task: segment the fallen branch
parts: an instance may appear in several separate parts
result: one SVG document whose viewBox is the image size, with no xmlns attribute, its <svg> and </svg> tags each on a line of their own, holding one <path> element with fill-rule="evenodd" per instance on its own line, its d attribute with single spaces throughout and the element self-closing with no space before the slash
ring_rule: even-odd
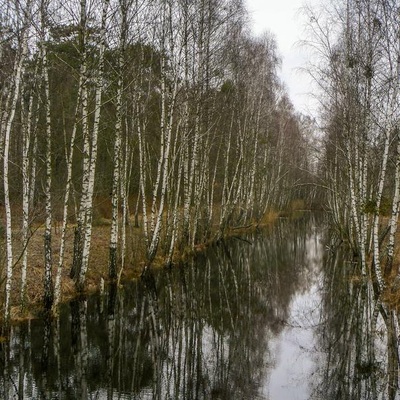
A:
<svg viewBox="0 0 400 400">
<path fill-rule="evenodd" d="M 251 224 L 244 226 L 239 226 L 230 228 L 230 229 L 235 230 L 243 229 L 247 229 L 253 226 L 252 222 Z"/>
</svg>

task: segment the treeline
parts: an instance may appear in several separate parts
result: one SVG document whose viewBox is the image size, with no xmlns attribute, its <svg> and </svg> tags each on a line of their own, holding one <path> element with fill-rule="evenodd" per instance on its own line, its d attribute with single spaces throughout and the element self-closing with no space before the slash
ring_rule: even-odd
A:
<svg viewBox="0 0 400 400">
<path fill-rule="evenodd" d="M 20 304 L 25 304 L 31 235 L 43 223 L 45 280 L 44 299 L 46 307 L 56 306 L 60 299 L 61 279 L 64 270 L 68 223 L 75 225 L 71 274 L 78 291 L 84 290 L 90 255 L 95 198 L 100 198 L 110 204 L 109 277 L 115 280 L 119 269 L 128 264 L 126 249 L 133 215 L 142 232 L 146 247 L 148 265 L 160 254 L 170 264 L 176 252 L 224 235 L 227 229 L 261 221 L 267 210 L 286 208 L 294 198 L 311 202 L 315 193 L 301 184 L 309 165 L 309 142 L 304 132 L 309 132 L 311 120 L 296 114 L 277 75 L 279 59 L 274 37 L 268 33 L 258 39 L 249 35 L 246 10 L 241 0 L 153 0 L 102 0 L 88 1 L 29 0 L 18 2 L 4 0 L 2 4 L 0 28 L 1 141 L 5 251 L 6 257 L 1 273 L 4 290 L 5 319 L 9 317 L 15 265 L 19 267 Z M 51 229 L 59 224 L 61 234 L 56 243 Z M 16 231 L 22 244 L 22 252 L 15 251 Z M 59 249 L 56 258 L 52 252 L 55 246 Z"/>
<path fill-rule="evenodd" d="M 399 3 L 394 0 L 348 0 L 335 3 L 335 7 L 306 11 L 309 15 L 315 53 L 314 63 L 312 70 L 322 94 L 321 99 L 324 134 L 324 154 L 321 166 L 324 182 L 328 189 L 327 198 L 335 223 L 341 234 L 350 244 L 360 262 L 363 276 L 371 275 L 376 282 L 375 289 L 379 296 L 387 286 L 392 286 L 399 274 L 398 265 L 394 262 L 399 212 L 400 188 L 400 44 Z"/>
</svg>

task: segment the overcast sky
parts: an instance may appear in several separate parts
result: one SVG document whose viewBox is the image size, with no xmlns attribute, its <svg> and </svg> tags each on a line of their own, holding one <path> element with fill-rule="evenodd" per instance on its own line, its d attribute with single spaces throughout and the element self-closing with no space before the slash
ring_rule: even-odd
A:
<svg viewBox="0 0 400 400">
<path fill-rule="evenodd" d="M 285 83 L 288 89 L 290 97 L 294 105 L 297 110 L 306 113 L 313 113 L 313 103 L 307 94 L 310 90 L 310 81 L 307 75 L 296 70 L 306 65 L 307 55 L 305 50 L 298 46 L 298 42 L 304 38 L 304 33 L 305 17 L 298 11 L 303 5 L 305 0 L 246 0 L 248 10 L 253 23 L 253 33 L 257 35 L 262 33 L 267 30 L 271 32 L 275 35 L 282 60 L 282 68 L 280 74 L 281 78 Z"/>
</svg>

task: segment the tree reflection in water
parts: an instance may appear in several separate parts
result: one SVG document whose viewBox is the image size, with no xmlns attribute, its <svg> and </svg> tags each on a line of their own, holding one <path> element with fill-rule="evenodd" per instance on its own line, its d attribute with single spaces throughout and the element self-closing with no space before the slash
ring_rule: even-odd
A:
<svg viewBox="0 0 400 400">
<path fill-rule="evenodd" d="M 132 283 L 119 290 L 111 286 L 107 294 L 73 302 L 62 310 L 59 318 L 33 321 L 13 328 L 9 342 L 2 344 L 0 388 L 0 398 L 53 399 L 253 399 L 271 398 L 266 388 L 277 360 L 272 344 L 287 328 L 294 298 L 300 294 L 307 295 L 313 264 L 308 253 L 310 242 L 317 238 L 314 219 L 306 218 L 295 221 L 283 221 L 270 232 L 219 243 L 200 256 L 190 265 L 162 271 L 154 276 L 148 272 L 139 283 Z M 397 391 L 397 342 L 394 334 L 393 315 L 386 311 L 386 316 L 367 302 L 370 291 L 348 276 L 341 260 L 327 260 L 323 296 L 323 324 L 316 327 L 321 349 L 313 355 L 319 366 L 313 380 L 314 398 L 344 399 L 357 398 L 378 398 L 383 389 L 389 394 Z M 383 343 L 386 337 L 391 338 L 384 354 L 382 346 L 374 347 L 377 342 Z M 299 393 L 300 398 L 307 398 L 309 394 Z M 381 360 L 389 355 L 389 363 Z M 347 286 L 338 285 L 341 279 Z"/>
<path fill-rule="evenodd" d="M 400 398 L 398 389 L 399 369 L 398 336 L 398 314 L 374 295 L 373 285 L 369 282 L 364 282 L 360 277 L 357 264 L 344 261 L 349 259 L 339 249 L 336 254 L 329 253 L 324 263 L 325 278 L 323 302 L 321 317 L 324 322 L 318 331 L 320 353 L 316 364 L 319 365 L 313 399 L 344 400 L 361 399 L 385 399 L 392 400 Z"/>
</svg>

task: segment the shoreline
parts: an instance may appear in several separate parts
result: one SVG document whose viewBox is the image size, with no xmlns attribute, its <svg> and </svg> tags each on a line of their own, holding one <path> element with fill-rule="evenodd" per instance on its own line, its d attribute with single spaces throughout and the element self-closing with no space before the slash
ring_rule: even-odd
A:
<svg viewBox="0 0 400 400">
<path fill-rule="evenodd" d="M 76 289 L 73 281 L 69 276 L 70 267 L 72 259 L 72 249 L 69 244 L 66 253 L 66 258 L 62 273 L 60 306 L 80 297 L 84 297 L 100 293 L 103 287 L 114 283 L 122 287 L 126 281 L 139 280 L 146 264 L 145 252 L 138 246 L 137 251 L 122 270 L 118 270 L 118 278 L 112 282 L 108 277 L 108 256 L 109 248 L 107 240 L 109 236 L 109 225 L 104 223 L 98 226 L 93 226 L 92 248 L 84 292 L 79 293 Z M 31 256 L 30 262 L 28 267 L 27 298 L 25 307 L 16 304 L 19 300 L 20 290 L 19 285 L 20 265 L 16 262 L 13 280 L 13 292 L 9 325 L 15 326 L 26 321 L 40 318 L 47 312 L 43 305 L 44 267 L 37 255 L 42 245 L 41 227 L 35 229 L 35 236 L 32 236 L 29 249 Z M 175 253 L 172 264 L 173 268 L 184 265 L 188 261 L 220 240 L 226 240 L 232 237 L 253 232 L 257 230 L 272 227 L 280 217 L 278 213 L 273 213 L 264 222 L 241 227 L 228 228 L 223 237 L 216 239 L 217 230 L 213 230 L 212 239 L 205 243 L 196 245 L 194 249 L 185 248 L 179 253 Z M 154 272 L 166 267 L 166 257 L 158 256 L 153 260 L 150 267 Z M 132 243 L 143 241 L 140 228 L 132 228 Z M 59 242 L 60 232 L 54 231 L 53 236 L 53 253 L 56 261 L 58 253 L 56 247 Z M 72 236 L 74 225 L 68 225 L 68 236 Z M 56 272 L 57 266 L 53 262 L 53 280 Z M 0 319 L 0 325 L 4 328 L 3 314 Z M 54 309 L 47 311 L 54 315 Z M 5 296 L 2 292 L 1 297 Z"/>
</svg>

